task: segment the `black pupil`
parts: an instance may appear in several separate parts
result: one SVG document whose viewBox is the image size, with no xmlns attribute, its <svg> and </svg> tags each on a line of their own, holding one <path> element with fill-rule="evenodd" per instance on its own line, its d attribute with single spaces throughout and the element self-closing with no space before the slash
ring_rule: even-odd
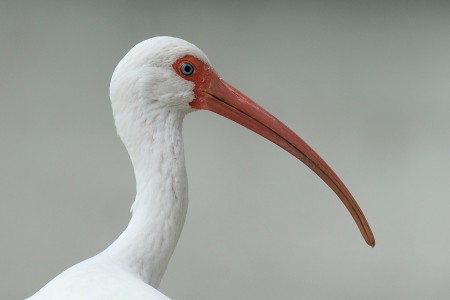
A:
<svg viewBox="0 0 450 300">
<path fill-rule="evenodd" d="M 189 63 L 183 63 L 181 67 L 181 70 L 184 75 L 190 75 L 192 74 L 194 69 L 192 65 Z"/>
</svg>

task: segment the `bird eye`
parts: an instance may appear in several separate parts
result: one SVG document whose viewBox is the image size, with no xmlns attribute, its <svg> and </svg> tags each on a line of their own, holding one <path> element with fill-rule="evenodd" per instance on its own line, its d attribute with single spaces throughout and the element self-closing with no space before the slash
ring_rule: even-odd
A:
<svg viewBox="0 0 450 300">
<path fill-rule="evenodd" d="M 184 61 L 180 67 L 180 69 L 181 73 L 187 76 L 192 75 L 194 71 L 194 67 L 191 63 L 185 62 Z"/>
</svg>

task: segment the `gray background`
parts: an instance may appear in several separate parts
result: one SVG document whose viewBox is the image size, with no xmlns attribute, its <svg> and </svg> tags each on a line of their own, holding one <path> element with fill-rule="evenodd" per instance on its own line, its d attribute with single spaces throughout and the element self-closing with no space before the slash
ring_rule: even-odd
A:
<svg viewBox="0 0 450 300">
<path fill-rule="evenodd" d="M 184 130 L 190 189 L 190 206 L 185 227 L 160 289 L 175 299 L 448 299 L 450 295 L 450 2 L 348 2 L 244 2 L 149 2 L 54 1 L 0 2 L 0 299 L 20 299 L 30 295 L 67 267 L 101 251 L 125 229 L 134 195 L 134 179 L 127 153 L 115 133 L 108 95 L 109 79 L 116 64 L 135 43 L 156 35 L 173 35 L 189 40 L 204 50 L 221 76 L 258 102 L 291 127 L 317 150 L 344 180 L 364 210 L 378 240 L 375 249 L 366 246 L 349 215 L 336 196 L 314 174 L 288 154 L 248 130 L 209 112 L 197 112 L 186 117 Z"/>
</svg>

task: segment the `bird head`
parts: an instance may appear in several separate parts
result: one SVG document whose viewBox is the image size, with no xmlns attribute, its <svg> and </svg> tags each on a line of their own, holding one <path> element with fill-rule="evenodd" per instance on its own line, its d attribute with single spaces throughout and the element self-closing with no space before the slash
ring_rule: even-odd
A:
<svg viewBox="0 0 450 300">
<path fill-rule="evenodd" d="M 179 38 L 167 37 L 154 37 L 138 44 L 128 52 L 115 69 L 111 82 L 110 95 L 118 132 L 125 144 L 131 135 L 135 141 L 141 137 L 132 134 L 138 132 L 145 134 L 145 130 L 136 130 L 136 126 L 142 129 L 150 122 L 156 119 L 166 117 L 171 114 L 175 114 L 181 120 L 184 115 L 190 111 L 202 109 L 214 112 L 236 122 L 273 142 L 300 160 L 319 176 L 336 194 L 350 212 L 366 242 L 371 246 L 375 246 L 375 240 L 369 225 L 357 203 L 342 181 L 319 155 L 289 128 L 244 94 L 223 80 L 211 66 L 207 57 L 201 50 L 192 44 Z"/>
</svg>

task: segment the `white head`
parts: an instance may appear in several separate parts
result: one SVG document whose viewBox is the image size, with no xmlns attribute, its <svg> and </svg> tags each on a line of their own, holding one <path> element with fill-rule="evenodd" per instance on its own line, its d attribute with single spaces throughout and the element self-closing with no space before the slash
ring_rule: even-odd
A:
<svg viewBox="0 0 450 300">
<path fill-rule="evenodd" d="M 128 140 L 136 134 L 142 133 L 140 129 L 146 130 L 142 126 L 148 125 L 149 118 L 154 118 L 164 110 L 179 113 L 181 117 L 193 109 L 188 104 L 194 100 L 194 83 L 180 77 L 172 67 L 173 63 L 182 57 L 189 55 L 209 65 L 208 59 L 204 53 L 194 45 L 182 39 L 164 36 L 147 39 L 134 46 L 118 64 L 112 76 L 110 87 L 110 95 L 113 113 L 118 133 L 126 145 Z"/>
</svg>

